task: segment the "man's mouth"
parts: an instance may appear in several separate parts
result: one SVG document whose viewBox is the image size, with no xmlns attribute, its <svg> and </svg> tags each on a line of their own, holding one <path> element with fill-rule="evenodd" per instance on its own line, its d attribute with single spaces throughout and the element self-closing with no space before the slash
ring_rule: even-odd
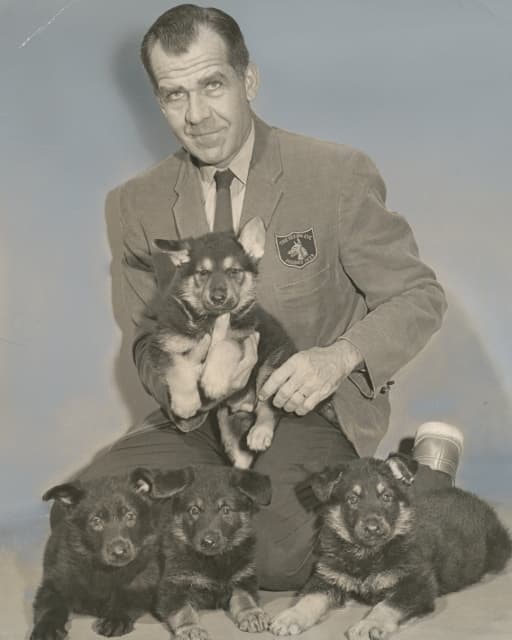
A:
<svg viewBox="0 0 512 640">
<path fill-rule="evenodd" d="M 223 133 L 223 129 L 219 129 L 219 130 L 203 132 L 195 132 L 190 134 L 190 137 L 198 143 L 202 145 L 208 146 L 212 146 L 216 144 Z"/>
</svg>

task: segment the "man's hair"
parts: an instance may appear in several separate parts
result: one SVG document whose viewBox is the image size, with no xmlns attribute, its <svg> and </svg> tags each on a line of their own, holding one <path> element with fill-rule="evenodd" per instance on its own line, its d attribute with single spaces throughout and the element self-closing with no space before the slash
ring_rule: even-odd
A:
<svg viewBox="0 0 512 640">
<path fill-rule="evenodd" d="M 227 49 L 228 63 L 242 76 L 249 63 L 249 53 L 239 26 L 233 18 L 221 10 L 211 7 L 206 8 L 190 4 L 183 4 L 172 8 L 161 15 L 148 30 L 143 39 L 141 47 L 141 59 L 155 90 L 158 88 L 151 64 L 150 55 L 153 47 L 158 40 L 165 51 L 178 55 L 185 53 L 198 36 L 200 27 L 205 27 L 218 34 L 223 40 Z"/>
</svg>

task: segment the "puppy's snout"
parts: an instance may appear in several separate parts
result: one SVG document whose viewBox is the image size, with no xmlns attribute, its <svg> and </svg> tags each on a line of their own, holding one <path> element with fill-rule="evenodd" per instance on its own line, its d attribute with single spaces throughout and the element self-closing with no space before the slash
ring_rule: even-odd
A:
<svg viewBox="0 0 512 640">
<path fill-rule="evenodd" d="M 382 534 L 383 530 L 382 522 L 376 517 L 372 517 L 365 520 L 362 526 L 364 531 L 367 535 L 374 536 L 378 536 Z"/>
<path fill-rule="evenodd" d="M 219 546 L 220 540 L 220 534 L 215 531 L 207 531 L 201 539 L 201 546 L 203 550 L 207 551 L 213 551 Z"/>
<path fill-rule="evenodd" d="M 226 301 L 227 297 L 227 292 L 226 288 L 222 287 L 217 287 L 210 292 L 210 298 L 213 304 L 218 305 L 222 305 Z"/>
<path fill-rule="evenodd" d="M 129 539 L 121 538 L 116 538 L 108 543 L 106 546 L 106 550 L 107 560 L 112 564 L 124 564 L 132 560 L 134 556 L 134 549 L 133 545 Z"/>
</svg>

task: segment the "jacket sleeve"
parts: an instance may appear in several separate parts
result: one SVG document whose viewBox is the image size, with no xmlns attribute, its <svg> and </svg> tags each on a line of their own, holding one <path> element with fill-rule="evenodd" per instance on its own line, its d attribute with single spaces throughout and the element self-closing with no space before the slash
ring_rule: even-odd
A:
<svg viewBox="0 0 512 640">
<path fill-rule="evenodd" d="M 131 318 L 134 328 L 133 357 L 142 385 L 168 415 L 170 408 L 170 400 L 167 387 L 154 370 L 147 355 L 149 345 L 151 324 L 155 320 L 149 314 L 148 305 L 155 295 L 157 288 L 155 271 L 149 241 L 137 216 L 130 216 L 123 197 L 123 187 L 118 187 L 107 196 L 107 215 L 115 216 L 120 221 L 122 246 L 121 267 L 123 303 Z"/>
<path fill-rule="evenodd" d="M 341 201 L 339 220 L 339 243 L 340 259 L 347 274 L 364 297 L 368 311 L 365 317 L 351 326 L 340 339 L 348 340 L 358 347 L 364 358 L 366 370 L 364 376 L 356 373 L 353 380 L 366 396 L 372 398 L 396 372 L 416 355 L 440 326 L 446 307 L 445 295 L 433 271 L 420 260 L 417 246 L 410 227 L 402 216 L 385 208 L 386 189 L 384 183 L 372 161 L 361 152 L 353 151 L 350 177 L 344 189 Z"/>
</svg>

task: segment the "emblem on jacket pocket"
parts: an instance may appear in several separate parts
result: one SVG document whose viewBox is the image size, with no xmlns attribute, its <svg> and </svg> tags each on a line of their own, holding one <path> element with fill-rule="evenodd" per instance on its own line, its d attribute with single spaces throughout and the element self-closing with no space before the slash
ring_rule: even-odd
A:
<svg viewBox="0 0 512 640">
<path fill-rule="evenodd" d="M 286 265 L 292 267 L 301 269 L 316 259 L 317 255 L 317 247 L 315 238 L 312 227 L 306 231 L 292 232 L 286 235 L 275 235 L 277 249 L 280 260 Z"/>
</svg>

